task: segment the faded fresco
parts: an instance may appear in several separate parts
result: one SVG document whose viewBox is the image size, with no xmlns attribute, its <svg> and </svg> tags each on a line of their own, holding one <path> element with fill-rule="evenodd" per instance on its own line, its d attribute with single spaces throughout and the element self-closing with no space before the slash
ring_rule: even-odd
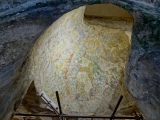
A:
<svg viewBox="0 0 160 120">
<path fill-rule="evenodd" d="M 84 11 L 85 7 L 82 7 L 63 16 L 49 27 L 36 43 L 32 50 L 30 59 L 29 78 L 30 79 L 34 80 L 38 94 L 39 93 L 44 90 L 52 100 L 56 102 L 55 91 L 59 91 L 60 96 L 62 105 L 63 112 L 67 114 L 85 114 L 94 113 L 103 114 L 110 113 L 112 109 L 118 100 L 120 95 L 128 95 L 128 93 L 124 91 L 123 81 L 124 79 L 124 72 L 126 61 L 128 57 L 130 46 L 130 39 L 132 23 L 122 22 L 121 23 L 123 29 L 120 29 L 120 25 L 117 25 L 112 22 L 113 27 L 108 27 L 112 23 L 105 23 L 105 26 L 97 24 L 91 24 L 84 19 Z M 134 105 L 133 101 L 126 97 L 124 103 L 121 108 Z"/>
</svg>

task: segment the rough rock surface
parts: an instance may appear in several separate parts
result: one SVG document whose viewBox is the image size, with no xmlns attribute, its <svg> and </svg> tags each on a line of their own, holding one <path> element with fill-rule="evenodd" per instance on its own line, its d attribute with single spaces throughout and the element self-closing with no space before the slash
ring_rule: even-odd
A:
<svg viewBox="0 0 160 120">
<path fill-rule="evenodd" d="M 0 3 L 0 41 L 0 92 L 0 119 L 4 120 L 8 120 L 12 117 L 13 113 L 17 107 L 21 100 L 25 94 L 31 82 L 30 80 L 24 79 L 20 82 L 20 76 L 23 71 L 23 66 L 25 65 L 25 61 L 23 62 L 25 56 L 40 34 L 42 32 L 54 21 L 58 18 L 64 13 L 83 5 L 89 4 L 102 3 L 112 3 L 121 7 L 127 10 L 133 15 L 134 19 L 134 23 L 132 32 L 131 49 L 126 71 L 126 86 L 130 93 L 134 98 L 147 120 L 158 120 L 160 117 L 160 97 L 158 93 L 160 93 L 159 85 L 160 85 L 159 81 L 160 77 L 159 74 L 160 64 L 159 66 L 160 57 L 159 59 L 160 53 L 159 51 L 160 47 L 160 36 L 159 38 L 160 30 L 160 7 L 160 0 L 145 0 L 141 1 L 135 0 L 74 0 L 63 0 L 59 1 L 55 0 L 17 0 L 13 1 L 9 0 L 1 0 Z M 30 29 L 27 24 L 29 24 L 36 30 L 32 31 L 35 33 L 29 33 Z M 27 36 L 30 40 L 28 41 Z"/>
</svg>

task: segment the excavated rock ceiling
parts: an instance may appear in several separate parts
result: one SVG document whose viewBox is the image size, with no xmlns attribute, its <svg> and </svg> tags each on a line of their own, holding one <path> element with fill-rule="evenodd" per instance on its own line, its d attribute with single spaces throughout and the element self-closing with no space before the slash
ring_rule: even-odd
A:
<svg viewBox="0 0 160 120">
<path fill-rule="evenodd" d="M 132 114 L 136 109 L 135 104 L 127 92 L 124 88 L 124 77 L 125 65 L 128 57 L 130 46 L 130 38 L 132 25 L 132 21 L 113 21 L 111 23 L 103 18 L 103 26 L 100 25 L 101 21 L 102 20 L 96 19 L 98 21 L 88 20 L 84 20 L 84 13 L 85 7 L 82 7 L 66 14 L 59 19 L 51 25 L 37 41 L 33 47 L 26 63 L 27 65 L 23 74 L 23 78 L 30 80 L 34 80 L 35 87 L 38 95 L 43 91 L 54 101 L 56 101 L 55 91 L 59 91 L 63 112 L 66 114 L 79 114 L 86 115 L 91 113 L 100 114 L 111 114 L 120 96 L 123 95 L 124 97 L 122 104 L 120 107 L 121 111 L 118 111 L 123 114 Z M 90 21 L 92 24 L 87 23 Z M 111 26 L 113 27 L 106 27 Z"/>
<path fill-rule="evenodd" d="M 29 51 L 42 32 L 56 20 L 65 13 L 81 6 L 89 4 L 104 3 L 111 3 L 126 9 L 134 17 L 134 21 L 132 30 L 131 45 L 130 51 L 125 72 L 125 86 L 141 111 L 144 117 L 148 120 L 158 120 L 160 117 L 160 81 L 159 83 L 160 75 L 160 51 L 160 6 L 160 1 L 156 0 L 115 0 L 63 0 L 59 1 L 55 0 L 17 0 L 13 1 L 7 0 L 1 0 L 0 3 L 0 75 L 0 120 L 10 120 L 13 116 L 15 111 L 25 95 L 31 83 L 34 79 L 28 77 L 23 73 L 29 74 L 32 70 L 26 68 L 30 66 L 31 60 L 30 58 L 26 56 Z M 68 56 L 72 56 L 75 61 L 74 55 L 78 57 L 77 54 L 78 50 L 82 55 L 85 62 L 76 60 L 81 63 L 81 66 L 76 66 L 80 71 L 75 70 L 76 78 L 77 83 L 72 82 L 78 87 L 73 89 L 69 80 L 74 76 L 69 77 L 70 72 L 72 72 L 72 68 L 68 68 L 68 72 L 64 67 L 72 66 L 72 62 L 63 60 L 63 62 L 59 60 L 54 65 L 55 69 L 62 71 L 67 71 L 64 80 L 64 89 L 70 91 L 60 95 L 63 96 L 69 96 L 73 99 L 76 99 L 71 95 L 77 95 L 76 100 L 85 99 L 93 99 L 86 97 L 91 95 L 86 92 L 86 94 L 79 96 L 78 93 L 84 90 L 90 92 L 89 88 L 96 88 L 96 85 L 102 85 L 103 91 L 105 87 L 103 82 L 108 80 L 108 84 L 111 85 L 109 79 L 102 79 L 102 84 L 97 82 L 94 78 L 95 69 L 103 69 L 98 73 L 105 78 L 108 73 L 102 74 L 107 70 L 105 66 L 101 66 L 99 62 L 107 59 L 102 57 L 104 53 L 110 52 L 109 58 L 111 58 L 119 52 L 116 48 L 109 51 L 105 48 L 107 46 L 102 47 L 103 41 L 97 41 L 95 36 L 94 43 L 90 42 L 91 35 L 88 38 L 86 37 L 83 44 L 79 45 L 73 42 L 71 45 L 76 45 L 77 47 L 74 53 L 65 54 Z M 96 58 L 96 51 L 90 56 L 90 52 L 95 49 L 96 46 L 101 46 L 100 49 L 102 52 L 100 57 L 94 61 L 93 58 Z M 39 85 L 38 91 L 45 88 L 45 82 L 50 80 L 48 77 L 44 82 Z M 76 38 L 81 38 L 81 31 L 74 31 L 77 36 Z M 79 81 L 80 73 L 82 73 L 85 78 L 83 81 Z M 63 49 L 67 49 L 67 45 L 65 48 L 62 43 L 58 43 L 63 48 L 59 51 L 63 52 Z M 122 34 L 118 37 L 126 39 L 127 35 L 126 34 Z M 91 86 L 83 86 L 86 81 Z M 79 46 L 84 46 L 83 50 L 80 50 Z M 67 65 L 63 64 L 59 66 L 58 63 L 66 63 Z M 116 59 L 112 60 L 118 65 Z M 88 53 L 83 54 L 85 50 L 84 47 Z M 110 32 L 108 34 L 113 30 L 105 29 Z M 92 30 L 90 26 L 87 30 Z M 42 61 L 41 58 L 37 64 Z M 79 89 L 78 91 L 74 91 L 74 89 Z M 44 63 L 39 66 L 43 67 Z M 50 50 L 49 46 L 46 50 Z M 36 51 L 42 52 L 40 49 Z M 47 54 L 52 54 L 53 51 L 49 53 Z M 121 66 L 117 71 L 120 71 Z M 93 81 L 90 80 L 93 76 Z M 46 93 L 51 93 L 51 90 Z M 55 58 L 53 54 L 53 61 Z M 116 81 L 113 85 L 117 84 Z M 106 66 L 106 63 L 102 64 Z M 102 95 L 102 91 L 99 93 Z M 93 89 L 94 94 L 95 89 Z M 43 74 L 41 74 L 42 78 Z M 108 90 L 112 90 L 108 88 Z"/>
</svg>

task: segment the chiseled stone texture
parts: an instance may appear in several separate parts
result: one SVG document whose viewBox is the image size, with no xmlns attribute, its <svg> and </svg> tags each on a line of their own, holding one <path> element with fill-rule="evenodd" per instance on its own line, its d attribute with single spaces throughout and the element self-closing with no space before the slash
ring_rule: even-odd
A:
<svg viewBox="0 0 160 120">
<path fill-rule="evenodd" d="M 81 115 L 93 113 L 98 114 L 111 114 L 120 96 L 120 95 L 125 96 L 118 112 L 122 114 L 132 114 L 136 108 L 135 104 L 127 92 L 124 88 L 124 72 L 125 66 L 129 51 L 130 45 L 130 39 L 126 33 L 131 33 L 132 22 L 127 23 L 123 21 L 119 22 L 119 26 L 112 20 L 112 27 L 106 27 L 96 24 L 99 22 L 91 22 L 95 24 L 93 25 L 88 23 L 83 20 L 85 6 L 80 8 L 66 14 L 59 19 L 50 26 L 45 32 L 37 41 L 33 47 L 27 62 L 27 69 L 25 70 L 29 72 L 24 72 L 24 77 L 30 80 L 34 80 L 36 89 L 38 93 L 45 91 L 48 96 L 54 101 L 56 101 L 55 91 L 59 91 L 63 112 L 66 114 L 76 114 Z M 111 25 L 111 24 L 107 22 L 103 25 L 107 26 Z M 123 30 L 119 28 L 122 26 Z"/>
<path fill-rule="evenodd" d="M 137 104 L 141 109 L 145 117 L 149 120 L 158 120 L 160 117 L 160 80 L 160 63 L 159 65 L 160 57 L 160 25 L 159 20 L 156 20 L 152 17 L 148 18 L 148 16 L 143 14 L 136 14 L 138 15 L 134 18 L 139 22 L 135 22 L 135 23 L 133 27 L 132 38 L 131 52 L 129 57 L 128 64 L 126 70 L 126 84 L 127 88 L 132 95 L 135 100 L 136 100 Z"/>
<path fill-rule="evenodd" d="M 24 91 L 26 92 L 31 82 L 31 81 L 26 80 L 26 82 L 24 81 L 19 81 L 19 76 L 22 71 L 19 67 L 23 67 L 25 63 L 24 58 L 29 50 L 33 45 L 35 41 L 39 36 L 42 32 L 44 30 L 52 23 L 53 19 L 54 18 L 48 18 L 44 19 L 43 16 L 35 19 L 33 16 L 28 15 L 28 17 L 21 19 L 16 20 L 5 24 L 0 25 L 0 42 L 1 40 L 0 47 L 0 91 L 4 91 L 0 94 L 0 108 L 1 115 L 0 113 L 0 119 L 5 120 L 9 120 L 6 115 L 7 113 L 9 118 L 10 117 L 12 116 L 9 114 L 13 114 L 13 112 L 7 112 L 8 110 L 12 111 L 16 109 L 18 104 L 20 103 L 22 95 L 25 95 Z M 5 119 L 1 117 L 5 115 Z M 25 23 L 24 21 L 25 18 Z"/>
<path fill-rule="evenodd" d="M 25 94 L 31 82 L 27 79 L 20 79 L 23 68 L 25 65 L 25 60 L 23 63 L 25 56 L 29 51 L 29 50 L 39 36 L 48 26 L 62 15 L 67 12 L 74 9 L 87 4 L 104 3 L 111 3 L 119 6 L 127 10 L 133 15 L 134 19 L 134 23 L 132 32 L 132 36 L 130 53 L 129 60 L 127 65 L 126 74 L 126 86 L 130 93 L 134 98 L 143 113 L 143 115 L 146 119 L 151 120 L 151 119 L 158 120 L 160 117 L 160 113 L 159 109 L 160 103 L 160 98 L 158 93 L 160 93 L 159 86 L 159 60 L 160 62 L 159 53 L 160 40 L 159 36 L 160 32 L 159 28 L 160 28 L 159 22 L 160 18 L 160 0 L 141 0 L 143 1 L 135 0 L 72 0 L 13 0 L 0 0 L 0 42 L 0 62 L 0 92 L 0 111 L 0 119 L 5 120 L 10 120 L 15 110 L 19 104 L 21 100 Z M 33 30 L 27 27 L 23 27 L 23 30 L 21 27 L 28 24 L 29 21 L 31 27 L 33 26 L 35 30 L 33 34 L 27 31 Z M 23 33 L 23 39 L 20 37 L 15 37 L 22 33 Z M 14 33 L 9 29 L 13 26 Z M 16 26 L 20 26 L 18 25 L 22 26 L 16 30 Z M 30 41 L 26 41 L 28 36 Z M 146 75 L 151 75 L 147 77 Z"/>
</svg>

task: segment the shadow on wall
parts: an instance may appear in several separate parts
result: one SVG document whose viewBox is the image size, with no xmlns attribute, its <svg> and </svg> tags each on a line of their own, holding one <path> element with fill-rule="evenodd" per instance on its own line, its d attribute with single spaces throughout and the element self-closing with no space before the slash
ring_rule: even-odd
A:
<svg viewBox="0 0 160 120">
<path fill-rule="evenodd" d="M 84 12 L 85 17 L 98 18 L 104 18 L 112 20 L 120 20 L 129 21 L 133 21 L 133 18 L 127 11 L 120 7 L 116 6 L 112 4 L 96 4 L 94 5 L 90 5 L 86 6 L 85 13 Z"/>
<path fill-rule="evenodd" d="M 19 106 L 17 110 L 16 109 L 16 113 L 19 113 L 32 114 L 30 113 L 34 114 L 38 114 L 36 113 L 43 114 L 55 114 L 55 112 L 50 110 L 49 108 L 48 110 L 48 106 L 41 98 L 37 93 L 34 82 L 32 82 L 22 102 Z M 25 116 L 14 116 L 12 120 L 20 120 L 24 117 L 25 118 Z M 41 117 L 38 117 L 34 118 L 34 117 L 31 119 L 38 120 L 42 120 L 45 118 Z M 27 120 L 30 118 L 28 118 L 26 117 Z M 45 119 L 47 119 L 46 117 Z M 55 118 L 54 120 L 56 120 Z"/>
</svg>

